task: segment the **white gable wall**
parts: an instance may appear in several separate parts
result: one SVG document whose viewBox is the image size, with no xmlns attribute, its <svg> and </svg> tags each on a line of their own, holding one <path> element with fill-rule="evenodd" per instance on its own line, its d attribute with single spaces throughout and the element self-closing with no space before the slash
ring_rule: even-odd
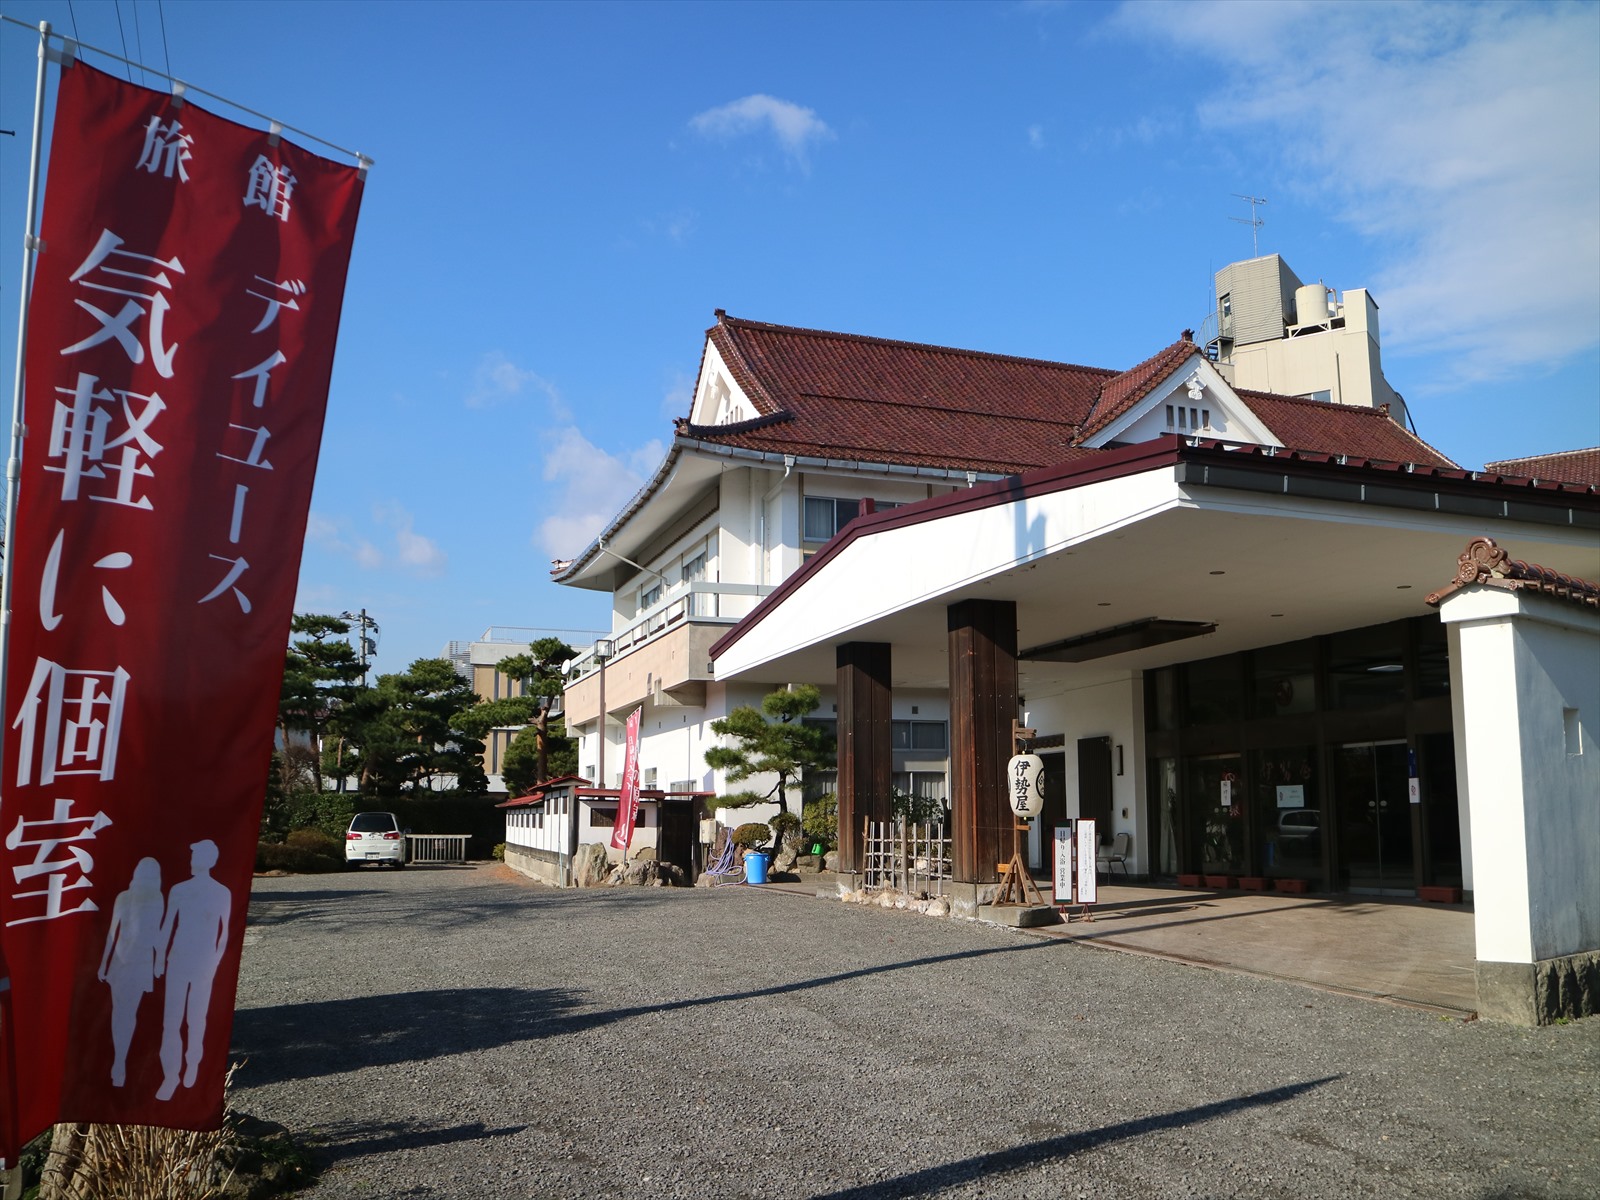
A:
<svg viewBox="0 0 1600 1200">
<path fill-rule="evenodd" d="M 1277 447 L 1283 444 L 1231 389 L 1214 366 L 1197 353 L 1177 372 L 1115 422 L 1085 442 L 1087 446 L 1102 447 L 1112 443 L 1142 443 L 1170 433 L 1186 436 Z"/>
</svg>

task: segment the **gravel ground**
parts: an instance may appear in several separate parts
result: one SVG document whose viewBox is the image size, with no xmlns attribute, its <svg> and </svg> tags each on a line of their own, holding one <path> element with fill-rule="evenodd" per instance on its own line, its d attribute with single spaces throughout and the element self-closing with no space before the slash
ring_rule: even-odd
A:
<svg viewBox="0 0 1600 1200">
<path fill-rule="evenodd" d="M 486 866 L 256 880 L 234 1032 L 237 1108 L 290 1126 L 326 1167 L 311 1197 L 624 1197 L 866 1200 L 879 1197 L 1441 1197 L 1600 1197 L 1600 1018 L 1535 1031 L 1467 1022 L 1274 982 L 1040 939 L 974 923 L 933 919 L 748 888 L 560 892 Z"/>
</svg>

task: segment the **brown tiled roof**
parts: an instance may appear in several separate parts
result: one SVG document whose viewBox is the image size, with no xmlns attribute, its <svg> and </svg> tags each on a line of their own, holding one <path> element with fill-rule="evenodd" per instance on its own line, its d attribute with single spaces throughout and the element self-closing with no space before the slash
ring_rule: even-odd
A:
<svg viewBox="0 0 1600 1200">
<path fill-rule="evenodd" d="M 1449 584 L 1426 597 L 1426 603 L 1436 607 L 1448 596 L 1468 586 L 1483 585 L 1515 591 L 1532 591 L 1585 607 L 1600 607 L 1600 584 L 1565 575 L 1539 565 L 1512 559 L 1491 537 L 1478 537 L 1471 540 L 1458 560 L 1456 576 Z"/>
<path fill-rule="evenodd" d="M 1127 372 L 750 321 L 720 313 L 708 336 L 760 415 L 755 420 L 720 426 L 678 425 L 680 435 L 751 450 L 857 461 L 1009 474 L 1069 462 L 1103 452 L 1079 445 L 1085 435 L 1104 428 L 1131 409 L 1197 352 L 1192 341 L 1179 340 Z M 1439 466 L 1455 465 L 1391 420 L 1385 412 L 1241 391 L 1245 401 L 1288 448 Z"/>
<path fill-rule="evenodd" d="M 1600 486 L 1600 447 L 1485 463 L 1485 472 L 1505 476 L 1577 483 Z"/>
<path fill-rule="evenodd" d="M 1154 356 L 1107 381 L 1082 433 L 1084 437 L 1100 431 L 1133 408 L 1158 385 L 1163 382 L 1198 352 L 1193 342 L 1185 338 L 1165 348 Z"/>
<path fill-rule="evenodd" d="M 1456 467 L 1454 462 L 1391 419 L 1386 408 L 1375 409 L 1244 390 L 1236 393 L 1288 448 L 1340 454 L 1352 457 L 1439 467 Z"/>
</svg>

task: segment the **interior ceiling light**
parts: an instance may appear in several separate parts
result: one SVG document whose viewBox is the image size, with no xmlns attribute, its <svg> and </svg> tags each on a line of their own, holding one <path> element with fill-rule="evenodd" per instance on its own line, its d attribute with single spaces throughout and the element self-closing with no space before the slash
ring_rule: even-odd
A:
<svg viewBox="0 0 1600 1200">
<path fill-rule="evenodd" d="M 1395 663 L 1383 663 L 1366 668 L 1371 673 L 1393 673 L 1403 671 L 1403 664 Z"/>
<path fill-rule="evenodd" d="M 1215 622 L 1174 620 L 1151 617 L 1098 630 L 1021 651 L 1018 659 L 1059 662 L 1082 662 L 1212 633 L 1216 628 Z"/>
</svg>

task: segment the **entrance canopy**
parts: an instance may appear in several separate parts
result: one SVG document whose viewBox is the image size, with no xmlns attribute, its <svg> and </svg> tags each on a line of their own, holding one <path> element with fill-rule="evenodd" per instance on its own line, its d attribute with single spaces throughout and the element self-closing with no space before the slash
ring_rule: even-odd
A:
<svg viewBox="0 0 1600 1200">
<path fill-rule="evenodd" d="M 1600 577 L 1600 499 L 1595 489 L 1436 468 L 1193 442 L 1170 436 L 1080 462 L 1028 473 L 856 520 L 713 648 L 717 678 L 827 684 L 836 677 L 835 645 L 851 641 L 892 644 L 893 687 L 948 687 L 948 607 L 966 600 L 1013 600 L 1017 607 L 1020 690 L 1031 698 L 1136 671 L 1428 613 L 1424 600 L 1470 537 L 1487 534 L 1519 556 L 1577 577 Z"/>
</svg>

